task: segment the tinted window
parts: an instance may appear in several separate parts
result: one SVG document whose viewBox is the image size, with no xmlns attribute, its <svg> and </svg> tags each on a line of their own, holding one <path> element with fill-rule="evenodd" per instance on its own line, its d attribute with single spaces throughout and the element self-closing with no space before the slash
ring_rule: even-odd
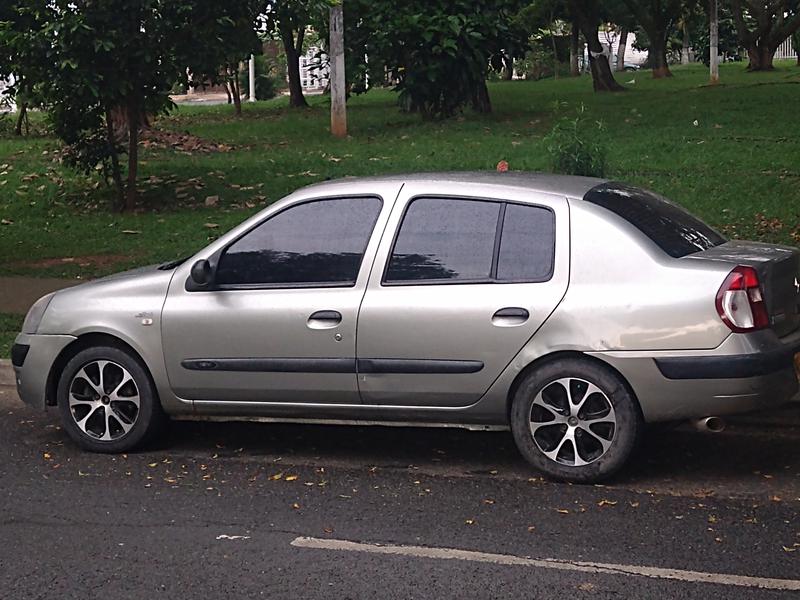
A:
<svg viewBox="0 0 800 600">
<path fill-rule="evenodd" d="M 351 285 L 355 283 L 365 249 L 381 208 L 381 201 L 377 198 L 348 198 L 314 201 L 294 206 L 275 215 L 248 233 L 229 247 L 222 256 L 217 270 L 216 281 L 221 284 L 332 284 Z"/>
<path fill-rule="evenodd" d="M 497 280 L 508 280 L 539 281 L 549 279 L 553 269 L 555 246 L 555 223 L 553 213 L 545 208 L 512 204 L 508 204 L 505 211 L 497 269 Z"/>
<path fill-rule="evenodd" d="M 502 204 L 497 202 L 436 198 L 422 198 L 412 201 L 406 212 L 390 260 L 385 279 L 389 282 L 424 280 L 488 280 L 491 274 L 495 238 L 498 220 Z"/>
<path fill-rule="evenodd" d="M 670 256 L 677 258 L 722 244 L 727 240 L 707 225 L 680 207 L 660 196 L 642 189 L 615 183 L 608 183 L 595 187 L 585 195 L 584 200 L 603 207 L 622 217 L 640 230 Z"/>
</svg>

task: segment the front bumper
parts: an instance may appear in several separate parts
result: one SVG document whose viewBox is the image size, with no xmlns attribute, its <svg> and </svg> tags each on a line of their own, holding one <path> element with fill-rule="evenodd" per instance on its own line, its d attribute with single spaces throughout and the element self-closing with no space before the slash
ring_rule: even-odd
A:
<svg viewBox="0 0 800 600">
<path fill-rule="evenodd" d="M 63 335 L 41 335 L 19 334 L 16 339 L 12 352 L 12 363 L 14 370 L 18 395 L 22 401 L 36 408 L 45 409 L 46 405 L 47 385 L 53 364 L 63 349 L 78 338 L 73 336 Z"/>
</svg>

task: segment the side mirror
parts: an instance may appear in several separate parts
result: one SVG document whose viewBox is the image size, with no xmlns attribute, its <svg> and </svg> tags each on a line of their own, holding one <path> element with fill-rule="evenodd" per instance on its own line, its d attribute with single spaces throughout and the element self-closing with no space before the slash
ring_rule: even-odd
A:
<svg viewBox="0 0 800 600">
<path fill-rule="evenodd" d="M 190 275 L 193 282 L 197 285 L 201 287 L 207 286 L 212 280 L 212 267 L 208 260 L 202 259 L 195 262 L 192 266 Z"/>
</svg>

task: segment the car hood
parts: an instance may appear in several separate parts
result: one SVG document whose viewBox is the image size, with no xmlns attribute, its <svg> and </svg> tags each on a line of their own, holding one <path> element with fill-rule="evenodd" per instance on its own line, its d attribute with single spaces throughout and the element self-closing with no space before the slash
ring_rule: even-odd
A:
<svg viewBox="0 0 800 600">
<path fill-rule="evenodd" d="M 95 328 L 102 331 L 113 330 L 115 322 L 121 317 L 132 318 L 140 314 L 146 313 L 156 318 L 160 313 L 174 270 L 162 270 L 155 264 L 104 277 L 56 292 L 49 305 L 39 329 L 39 333 L 48 334 L 70 334 L 77 335 Z"/>
</svg>

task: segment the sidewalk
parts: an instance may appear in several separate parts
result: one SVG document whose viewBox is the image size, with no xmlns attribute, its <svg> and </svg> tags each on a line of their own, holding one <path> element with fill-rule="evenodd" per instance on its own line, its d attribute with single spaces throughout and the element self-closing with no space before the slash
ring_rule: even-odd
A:
<svg viewBox="0 0 800 600">
<path fill-rule="evenodd" d="M 0 313 L 5 313 L 25 315 L 32 304 L 39 298 L 48 293 L 85 282 L 77 279 L 69 279 L 22 277 L 0 277 Z"/>
</svg>

